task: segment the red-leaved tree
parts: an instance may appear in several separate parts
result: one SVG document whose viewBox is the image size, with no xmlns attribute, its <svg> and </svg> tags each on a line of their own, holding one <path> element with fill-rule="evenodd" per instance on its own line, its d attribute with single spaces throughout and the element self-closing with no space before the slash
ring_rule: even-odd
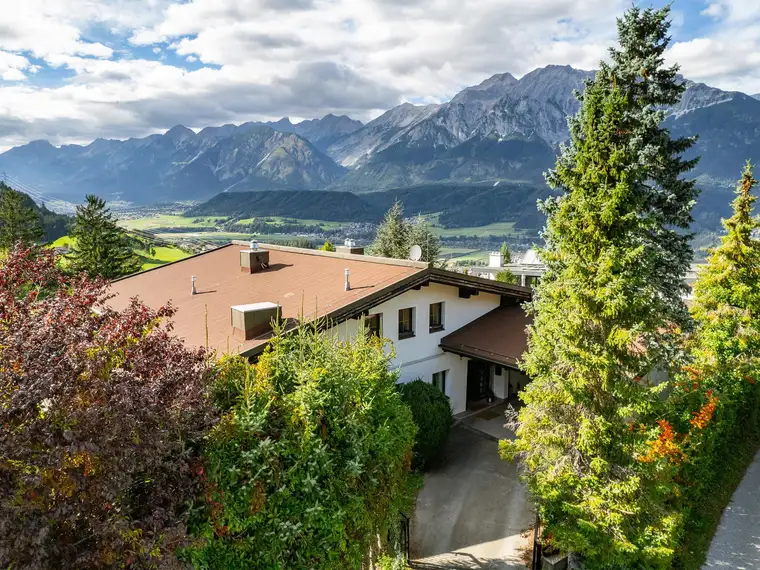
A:
<svg viewBox="0 0 760 570">
<path fill-rule="evenodd" d="M 202 438 L 214 416 L 206 393 L 212 373 L 208 357 L 203 351 L 189 349 L 173 335 L 168 320 L 175 312 L 169 305 L 155 311 L 134 300 L 121 313 L 108 308 L 107 283 L 80 277 L 68 278 L 57 270 L 51 252 L 15 248 L 0 265 L 0 545 L 0 568 L 169 568 L 176 565 L 174 550 L 186 541 L 184 507 L 198 489 L 194 471 Z"/>
</svg>

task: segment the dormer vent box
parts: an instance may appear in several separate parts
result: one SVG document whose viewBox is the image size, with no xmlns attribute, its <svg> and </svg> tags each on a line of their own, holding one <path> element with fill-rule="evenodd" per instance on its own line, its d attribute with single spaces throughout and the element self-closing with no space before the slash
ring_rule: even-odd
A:
<svg viewBox="0 0 760 570">
<path fill-rule="evenodd" d="M 231 306 L 231 321 L 234 337 L 250 340 L 259 336 L 272 330 L 272 322 L 279 320 L 280 308 L 278 304 L 270 302 L 261 302 L 252 304 Z"/>
<path fill-rule="evenodd" d="M 241 271 L 250 274 L 258 272 L 268 268 L 269 266 L 269 250 L 260 249 L 256 247 L 243 250 L 240 251 L 240 265 Z"/>
</svg>

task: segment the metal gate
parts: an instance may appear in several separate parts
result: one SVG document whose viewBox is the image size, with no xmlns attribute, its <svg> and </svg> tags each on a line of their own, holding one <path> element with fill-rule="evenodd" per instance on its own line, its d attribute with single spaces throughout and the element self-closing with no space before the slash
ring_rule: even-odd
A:
<svg viewBox="0 0 760 570">
<path fill-rule="evenodd" d="M 410 518 L 404 513 L 399 511 L 400 517 L 400 550 L 404 555 L 407 562 L 410 558 Z"/>
<path fill-rule="evenodd" d="M 533 549 L 531 570 L 541 570 L 541 566 L 542 548 L 540 536 L 540 520 L 537 512 L 534 528 L 533 543 Z"/>
</svg>

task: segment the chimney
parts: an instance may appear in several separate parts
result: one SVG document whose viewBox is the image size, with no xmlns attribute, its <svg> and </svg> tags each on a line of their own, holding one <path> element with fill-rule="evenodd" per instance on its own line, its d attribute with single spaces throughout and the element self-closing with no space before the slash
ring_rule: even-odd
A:
<svg viewBox="0 0 760 570">
<path fill-rule="evenodd" d="M 272 321 L 279 321 L 280 307 L 278 304 L 270 302 L 261 302 L 252 304 L 231 306 L 231 322 L 233 329 L 233 336 L 246 340 L 250 340 L 272 330 Z"/>
<path fill-rule="evenodd" d="M 350 239 L 346 239 L 343 246 L 339 246 L 336 248 L 336 252 L 345 254 L 362 255 L 364 254 L 364 248 L 357 246 L 354 240 Z"/>
<path fill-rule="evenodd" d="M 240 265 L 241 271 L 250 274 L 258 272 L 269 267 L 269 250 L 259 249 L 257 241 L 251 241 L 249 249 L 243 250 L 240 251 Z"/>
<path fill-rule="evenodd" d="M 346 291 L 350 291 L 350 269 L 346 267 L 345 272 L 345 283 L 344 290 Z"/>
<path fill-rule="evenodd" d="M 197 294 L 196 287 L 195 282 L 196 284 L 196 276 L 193 275 L 191 278 L 192 289 L 191 290 L 191 295 L 195 295 Z"/>
<path fill-rule="evenodd" d="M 504 259 L 502 254 L 500 251 L 490 252 L 490 256 L 489 267 L 502 267 L 504 264 Z"/>
</svg>

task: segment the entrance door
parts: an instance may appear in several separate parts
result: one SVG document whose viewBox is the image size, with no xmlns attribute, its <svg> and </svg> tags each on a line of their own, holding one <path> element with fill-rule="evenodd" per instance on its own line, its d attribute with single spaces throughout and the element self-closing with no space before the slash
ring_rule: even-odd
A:
<svg viewBox="0 0 760 570">
<path fill-rule="evenodd" d="M 467 386 L 467 401 L 475 401 L 485 399 L 490 388 L 490 365 L 485 362 L 471 359 L 468 363 Z"/>
</svg>

